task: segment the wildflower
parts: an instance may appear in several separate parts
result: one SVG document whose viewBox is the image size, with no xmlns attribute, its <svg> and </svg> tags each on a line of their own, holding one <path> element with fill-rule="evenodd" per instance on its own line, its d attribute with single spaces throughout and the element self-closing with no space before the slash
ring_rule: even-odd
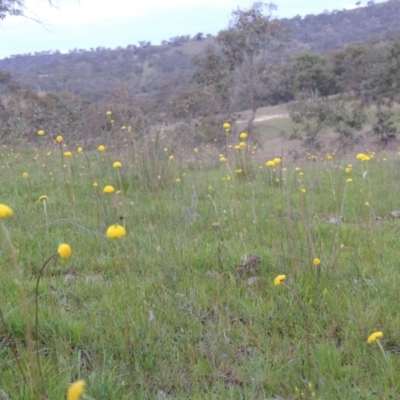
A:
<svg viewBox="0 0 400 400">
<path fill-rule="evenodd" d="M 278 157 L 274 158 L 272 161 L 276 164 L 274 165 L 279 165 L 281 163 L 281 159 Z"/>
<path fill-rule="evenodd" d="M 248 137 L 247 133 L 243 132 L 239 134 L 239 136 L 241 140 L 244 140 Z"/>
<path fill-rule="evenodd" d="M 302 193 L 306 193 L 306 189 L 304 188 L 302 188 L 301 191 Z"/>
<path fill-rule="evenodd" d="M 104 152 L 105 150 L 105 146 L 104 145 L 100 145 L 99 147 L 98 145 L 98 151 L 100 152 Z"/>
<path fill-rule="evenodd" d="M 106 113 L 106 116 L 111 116 L 112 115 L 112 111 L 108 110 Z"/>
<path fill-rule="evenodd" d="M 64 243 L 59 246 L 57 251 L 60 257 L 63 258 L 68 258 L 70 257 L 72 252 L 70 246 L 67 244 Z"/>
<path fill-rule="evenodd" d="M 351 183 L 353 180 L 350 178 L 346 180 L 346 183 Z"/>
<path fill-rule="evenodd" d="M 370 344 L 383 337 L 383 332 L 379 331 L 377 331 L 373 333 L 368 337 L 367 342 L 368 343 Z"/>
<path fill-rule="evenodd" d="M 40 136 L 43 136 L 45 134 L 44 130 L 38 130 L 37 134 Z"/>
<path fill-rule="evenodd" d="M 269 167 L 273 167 L 275 166 L 275 162 L 271 160 L 270 160 L 266 162 L 266 166 Z"/>
<path fill-rule="evenodd" d="M 286 275 L 285 274 L 281 274 L 281 275 L 276 276 L 274 280 L 274 284 L 275 286 L 279 286 L 286 278 Z"/>
<path fill-rule="evenodd" d="M 208 187 L 209 192 L 210 191 L 214 190 L 213 189 L 213 188 L 210 184 Z"/>
<path fill-rule="evenodd" d="M 365 157 L 367 156 L 363 153 L 358 153 L 356 156 L 357 159 L 361 160 Z"/>
<path fill-rule="evenodd" d="M 226 122 L 223 124 L 223 128 L 225 131 L 229 131 L 231 127 L 230 123 Z"/>
<path fill-rule="evenodd" d="M 296 167 L 295 170 L 296 171 L 300 171 L 300 167 Z"/>
<path fill-rule="evenodd" d="M 243 141 L 242 140 L 239 144 L 240 149 L 241 148 L 245 148 L 246 147 L 246 143 Z"/>
<path fill-rule="evenodd" d="M 370 161 L 371 159 L 371 157 L 367 156 L 366 156 L 362 158 L 361 161 L 366 162 Z"/>
<path fill-rule="evenodd" d="M 69 151 L 65 152 L 64 151 L 64 156 L 67 157 L 71 157 L 72 155 L 73 154 Z"/>
<path fill-rule="evenodd" d="M 194 152 L 197 153 L 199 152 L 199 150 L 196 146 L 196 148 L 194 148 Z"/>
<path fill-rule="evenodd" d="M 330 161 L 334 159 L 334 157 L 332 155 L 328 154 L 327 156 L 327 160 Z"/>
<path fill-rule="evenodd" d="M 79 400 L 85 389 L 85 381 L 83 380 L 79 380 L 69 386 L 67 393 L 67 400 Z"/>
<path fill-rule="evenodd" d="M 175 179 L 175 183 L 178 184 L 182 183 L 181 182 L 180 178 L 176 178 L 178 179 Z"/>
<path fill-rule="evenodd" d="M 236 150 L 240 150 L 240 146 L 239 145 L 235 145 L 234 148 Z"/>
<path fill-rule="evenodd" d="M 170 155 L 169 158 L 169 160 L 173 160 L 174 159 L 174 155 Z"/>
<path fill-rule="evenodd" d="M 347 167 L 345 170 L 346 174 L 350 174 L 352 170 L 352 168 L 351 167 Z"/>
<path fill-rule="evenodd" d="M 126 130 L 127 128 L 125 126 L 121 126 L 120 130 L 121 129 L 122 130 Z"/>
<path fill-rule="evenodd" d="M 80 153 L 84 150 L 83 149 L 82 147 L 78 147 L 77 150 L 78 153 Z"/>
<path fill-rule="evenodd" d="M 96 183 L 95 181 L 93 184 L 93 187 L 97 187 L 98 185 L 97 181 Z"/>
<path fill-rule="evenodd" d="M 121 162 L 117 161 L 113 163 L 113 167 L 116 168 L 121 168 L 122 166 Z"/>
<path fill-rule="evenodd" d="M 236 169 L 235 172 L 239 174 L 242 173 L 242 169 Z"/>
<path fill-rule="evenodd" d="M 227 162 L 227 158 L 225 156 L 221 155 L 219 160 L 222 164 L 223 163 Z"/>
<path fill-rule="evenodd" d="M 29 175 L 28 174 L 27 172 L 24 172 L 22 175 L 23 178 L 26 179 L 27 179 Z"/>
<path fill-rule="evenodd" d="M 162 150 L 165 152 L 169 151 L 168 150 L 168 148 L 166 147 Z"/>
<path fill-rule="evenodd" d="M 12 216 L 13 214 L 13 210 L 8 206 L 4 204 L 0 204 L 0 219 Z"/>
<path fill-rule="evenodd" d="M 125 236 L 126 235 L 126 231 L 124 227 L 120 225 L 116 224 L 109 227 L 106 232 L 107 237 L 111 239 L 119 239 Z"/>
<path fill-rule="evenodd" d="M 41 195 L 43 196 L 40 196 L 38 200 L 40 201 L 44 201 L 47 200 L 48 197 L 45 195 Z"/>
<path fill-rule="evenodd" d="M 319 266 L 321 264 L 321 260 L 318 258 L 314 258 L 313 263 L 315 266 Z"/>
<path fill-rule="evenodd" d="M 109 185 L 108 185 L 104 187 L 103 192 L 107 194 L 113 193 L 115 189 L 114 188 L 113 186 Z"/>
<path fill-rule="evenodd" d="M 56 142 L 60 143 L 65 139 L 60 135 L 58 135 L 56 138 Z"/>
</svg>

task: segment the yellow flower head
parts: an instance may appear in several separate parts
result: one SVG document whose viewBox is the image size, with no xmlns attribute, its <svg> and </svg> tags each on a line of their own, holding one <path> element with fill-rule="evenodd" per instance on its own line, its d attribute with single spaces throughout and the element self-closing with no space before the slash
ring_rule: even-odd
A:
<svg viewBox="0 0 400 400">
<path fill-rule="evenodd" d="M 47 196 L 45 195 L 41 195 L 43 196 L 40 196 L 38 200 L 40 201 L 44 201 L 47 200 Z"/>
<path fill-rule="evenodd" d="M 80 153 L 84 150 L 83 149 L 82 147 L 78 147 L 77 150 L 78 153 Z"/>
<path fill-rule="evenodd" d="M 197 153 L 199 153 L 199 149 L 196 147 L 195 149 L 194 147 L 194 152 Z"/>
<path fill-rule="evenodd" d="M 313 263 L 316 267 L 317 266 L 321 264 L 321 260 L 318 258 L 314 258 Z"/>
<path fill-rule="evenodd" d="M 178 184 L 182 183 L 181 182 L 181 180 L 182 179 L 179 178 L 175 179 L 175 183 Z"/>
<path fill-rule="evenodd" d="M 24 179 L 27 179 L 28 177 L 29 176 L 27 172 L 24 172 L 22 175 Z"/>
<path fill-rule="evenodd" d="M 113 186 L 109 185 L 108 185 L 104 187 L 103 192 L 107 194 L 113 193 L 115 189 L 114 188 Z"/>
<path fill-rule="evenodd" d="M 122 130 L 126 130 L 127 129 L 126 126 L 121 126 L 120 130 L 121 129 Z"/>
<path fill-rule="evenodd" d="M 57 251 L 60 257 L 63 258 L 68 258 L 70 257 L 72 252 L 70 246 L 67 244 L 64 243 L 59 246 Z"/>
<path fill-rule="evenodd" d="M 275 162 L 272 160 L 270 160 L 266 162 L 266 166 L 269 167 L 273 167 L 275 166 Z"/>
<path fill-rule="evenodd" d="M 281 163 L 281 159 L 278 157 L 277 157 L 273 159 L 273 162 L 276 164 L 274 165 L 279 165 Z"/>
<path fill-rule="evenodd" d="M 235 172 L 239 174 L 242 173 L 242 169 L 236 169 Z"/>
<path fill-rule="evenodd" d="M 117 161 L 113 163 L 113 167 L 116 168 L 121 168 L 122 166 L 121 162 Z"/>
<path fill-rule="evenodd" d="M 242 140 L 239 144 L 239 146 L 241 149 L 246 147 L 246 143 L 243 141 Z"/>
<path fill-rule="evenodd" d="M 352 168 L 350 167 L 346 167 L 345 172 L 347 173 L 345 174 L 350 174 L 352 170 Z"/>
<path fill-rule="evenodd" d="M 229 131 L 231 127 L 230 123 L 226 122 L 223 124 L 223 129 L 227 131 Z"/>
<path fill-rule="evenodd" d="M 59 135 L 56 137 L 56 141 L 59 143 L 61 143 L 63 140 L 63 136 Z"/>
<path fill-rule="evenodd" d="M 173 160 L 174 159 L 174 155 L 170 155 L 169 158 L 169 160 Z"/>
<path fill-rule="evenodd" d="M 285 274 L 281 274 L 281 275 L 276 276 L 274 280 L 274 284 L 275 286 L 279 286 L 286 278 L 286 275 Z"/>
<path fill-rule="evenodd" d="M 93 187 L 97 187 L 98 185 L 97 181 L 96 183 L 95 181 L 93 184 Z"/>
<path fill-rule="evenodd" d="M 65 152 L 64 151 L 64 156 L 67 157 L 72 157 L 72 153 L 69 151 Z"/>
<path fill-rule="evenodd" d="M 351 183 L 353 180 L 350 178 L 346 180 L 346 183 Z"/>
<path fill-rule="evenodd" d="M 219 160 L 222 164 L 223 163 L 227 162 L 227 158 L 226 157 L 222 155 L 222 157 L 221 155 Z"/>
<path fill-rule="evenodd" d="M 243 132 L 239 134 L 239 136 L 241 140 L 244 140 L 248 137 L 247 133 Z"/>
<path fill-rule="evenodd" d="M 67 400 L 79 400 L 85 389 L 85 381 L 83 380 L 79 380 L 69 386 L 67 393 Z"/>
<path fill-rule="evenodd" d="M 301 191 L 302 193 L 306 193 L 306 189 L 304 188 L 302 188 Z"/>
<path fill-rule="evenodd" d="M 99 147 L 98 145 L 98 151 L 100 152 L 104 152 L 105 150 L 105 146 L 104 145 L 100 145 Z"/>
<path fill-rule="evenodd" d="M 106 232 L 107 237 L 111 239 L 119 239 L 125 236 L 126 236 L 126 231 L 124 227 L 120 225 L 116 224 L 109 227 Z"/>
<path fill-rule="evenodd" d="M 8 206 L 4 204 L 0 204 L 0 219 L 3 218 L 9 217 L 13 215 L 13 210 Z"/>
<path fill-rule="evenodd" d="M 358 153 L 356 156 L 357 159 L 361 160 L 365 157 L 367 156 L 363 153 Z"/>
<path fill-rule="evenodd" d="M 40 136 L 43 136 L 45 134 L 44 130 L 38 130 L 37 134 Z"/>
<path fill-rule="evenodd" d="M 112 115 L 112 111 L 108 110 L 106 113 L 107 116 L 111 116 Z"/>
<path fill-rule="evenodd" d="M 367 342 L 368 343 L 370 344 L 383 337 L 383 332 L 379 331 L 373 333 L 368 337 Z"/>
</svg>

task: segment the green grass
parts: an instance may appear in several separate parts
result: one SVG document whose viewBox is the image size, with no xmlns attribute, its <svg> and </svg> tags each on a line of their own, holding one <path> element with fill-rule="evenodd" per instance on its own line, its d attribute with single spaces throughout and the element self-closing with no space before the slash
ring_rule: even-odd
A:
<svg viewBox="0 0 400 400">
<path fill-rule="evenodd" d="M 123 153 L 117 155 L 110 145 L 104 153 L 87 150 L 80 154 L 74 152 L 75 143 L 65 147 L 75 153 L 62 161 L 58 147 L 43 136 L 44 145 L 32 150 L 2 147 L 1 202 L 14 209 L 13 217 L 1 220 L 6 230 L 0 232 L 0 305 L 5 321 L 0 326 L 0 387 L 13 399 L 36 399 L 33 373 L 41 392 L 51 399 L 64 398 L 69 383 L 81 378 L 86 381 L 86 393 L 96 399 L 381 399 L 397 398 L 399 379 L 400 318 L 397 314 L 400 247 L 398 243 L 400 222 L 389 213 L 400 209 L 399 160 L 398 154 L 378 154 L 368 163 L 360 163 L 353 155 L 348 159 L 302 161 L 297 165 L 282 164 L 269 169 L 247 156 L 228 154 L 228 163 L 221 164 L 203 149 L 187 162 L 185 152 L 175 148 L 175 158 L 170 160 L 171 151 L 150 147 L 151 143 L 120 142 Z M 38 338 L 35 334 L 35 285 L 41 265 L 64 242 L 74 251 L 69 259 L 55 258 L 44 271 L 39 287 Z M 128 236 L 118 241 L 107 238 L 104 231 L 113 223 L 125 224 Z M 239 266 L 253 254 L 259 254 L 262 263 L 240 274 Z M 34 363 L 30 362 L 24 307 L 31 325 Z M 374 331 L 383 331 L 382 352 L 377 343 L 367 344 L 367 337 Z M 275 287 L 273 281 L 277 274 L 287 274 L 283 284 Z M 104 194 L 102 188 L 112 184 L 119 193 Z M 36 354 L 37 348 L 45 384 L 42 388 Z M 120 171 L 111 166 L 116 160 L 123 162 Z M 22 272 L 23 282 L 17 282 L 16 267 Z M 344 171 L 349 162 L 355 165 L 349 175 Z M 28 302 L 21 304 L 21 286 Z M 40 195 L 47 195 L 46 202 L 37 201 Z M 319 267 L 313 264 L 314 257 L 321 260 Z M 5 240 L 8 231 L 13 247 Z M 28 171 L 28 180 L 21 176 Z"/>
</svg>

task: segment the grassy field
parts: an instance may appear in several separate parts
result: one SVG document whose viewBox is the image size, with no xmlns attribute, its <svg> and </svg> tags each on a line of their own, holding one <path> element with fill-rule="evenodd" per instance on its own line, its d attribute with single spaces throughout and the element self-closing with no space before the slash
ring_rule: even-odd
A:
<svg viewBox="0 0 400 400">
<path fill-rule="evenodd" d="M 397 314 L 400 248 L 400 221 L 393 212 L 400 210 L 400 157 L 397 152 L 372 154 L 369 161 L 362 162 L 352 154 L 346 159 L 329 159 L 324 155 L 290 164 L 284 159 L 267 168 L 267 159 L 260 162 L 255 148 L 228 149 L 221 159 L 206 148 L 187 150 L 165 148 L 158 142 L 137 142 L 125 131 L 101 152 L 92 148 L 77 152 L 78 143 L 70 143 L 67 133 L 60 144 L 46 135 L 37 138 L 37 149 L 1 147 L 0 202 L 13 209 L 13 216 L 0 219 L 0 387 L 12 400 L 63 399 L 70 383 L 82 379 L 86 382 L 85 397 L 99 400 L 126 399 L 396 399 L 400 389 L 400 318 Z M 116 224 L 126 228 L 126 237 L 111 239 L 106 235 L 107 228 Z M 61 243 L 71 246 L 72 255 L 66 259 L 56 254 Z M 374 332 L 383 332 L 382 338 L 367 344 L 367 338 Z M 107 184 L 116 189 L 111 193 L 103 193 Z M 52 256 L 39 278 L 41 267 Z M 122 167 L 112 167 L 118 160 Z"/>
</svg>

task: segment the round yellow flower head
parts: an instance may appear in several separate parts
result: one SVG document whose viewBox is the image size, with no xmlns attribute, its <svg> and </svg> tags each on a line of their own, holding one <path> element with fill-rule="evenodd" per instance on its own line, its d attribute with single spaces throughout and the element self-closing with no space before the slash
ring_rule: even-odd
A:
<svg viewBox="0 0 400 400">
<path fill-rule="evenodd" d="M 98 185 L 97 181 L 96 183 L 95 181 L 93 184 L 93 187 L 97 187 Z"/>
<path fill-rule="evenodd" d="M 358 153 L 356 156 L 357 159 L 361 160 L 365 157 L 367 156 L 363 153 Z"/>
<path fill-rule="evenodd" d="M 78 147 L 77 150 L 78 153 L 80 153 L 84 150 L 83 149 L 82 147 Z"/>
<path fill-rule="evenodd" d="M 79 400 L 85 389 L 85 381 L 83 380 L 79 380 L 69 386 L 67 393 L 67 400 Z"/>
<path fill-rule="evenodd" d="M 223 124 L 223 129 L 227 131 L 229 131 L 231 127 L 230 123 L 226 122 Z"/>
<path fill-rule="evenodd" d="M 178 184 L 182 183 L 181 182 L 181 180 L 182 179 L 179 178 L 175 179 L 175 183 Z"/>
<path fill-rule="evenodd" d="M 220 161 L 222 163 L 223 163 L 227 162 L 227 158 L 224 156 L 220 156 L 219 162 Z"/>
<path fill-rule="evenodd" d="M 196 148 L 194 148 L 194 152 L 197 153 L 199 152 L 199 150 L 196 146 Z"/>
<path fill-rule="evenodd" d="M 105 150 L 105 146 L 104 145 L 100 145 L 99 147 L 98 145 L 98 151 L 100 152 L 104 152 Z"/>
<path fill-rule="evenodd" d="M 353 180 L 350 178 L 346 180 L 346 183 L 351 183 Z"/>
<path fill-rule="evenodd" d="M 274 284 L 275 286 L 279 286 L 286 278 L 286 275 L 285 274 L 281 274 L 277 276 L 276 276 L 274 280 Z"/>
<path fill-rule="evenodd" d="M 368 337 L 367 342 L 368 343 L 370 344 L 383 337 L 383 332 L 379 331 L 373 333 Z"/>
<path fill-rule="evenodd" d="M 239 174 L 242 173 L 242 169 L 236 169 L 235 172 Z"/>
<path fill-rule="evenodd" d="M 109 227 L 106 232 L 107 237 L 111 239 L 119 239 L 125 236 L 126 236 L 126 231 L 124 227 L 120 225 L 116 224 Z"/>
<path fill-rule="evenodd" d="M 321 260 L 318 258 L 314 258 L 313 263 L 316 267 L 317 266 L 321 264 Z"/>
<path fill-rule="evenodd" d="M 240 150 L 240 146 L 239 145 L 235 145 L 234 148 L 236 150 Z"/>
<path fill-rule="evenodd" d="M 169 160 L 173 160 L 174 159 L 174 155 L 170 155 L 169 158 Z"/>
<path fill-rule="evenodd" d="M 22 175 L 24 179 L 27 179 L 28 177 L 29 176 L 27 172 L 24 172 Z"/>
<path fill-rule="evenodd" d="M 108 110 L 106 113 L 107 116 L 111 116 L 112 115 L 112 111 Z"/>
<path fill-rule="evenodd" d="M 45 195 L 41 195 L 43 196 L 40 196 L 38 200 L 40 201 L 44 201 L 47 200 L 47 196 Z"/>
<path fill-rule="evenodd" d="M 274 165 L 279 165 L 281 163 L 281 159 L 278 157 L 277 157 L 273 159 L 273 162 L 276 164 Z"/>
<path fill-rule="evenodd" d="M 304 188 L 302 188 L 301 191 L 302 193 L 306 193 L 306 189 Z"/>
<path fill-rule="evenodd" d="M 239 144 L 240 149 L 241 148 L 245 148 L 246 147 L 246 143 L 243 141 L 242 140 Z"/>
<path fill-rule="evenodd" d="M 59 246 L 57 251 L 60 257 L 63 258 L 68 258 L 70 257 L 72 252 L 70 246 L 67 244 L 64 243 Z"/>
<path fill-rule="evenodd" d="M 352 172 L 352 168 L 350 167 L 346 167 L 345 171 L 347 173 L 345 174 L 350 174 Z"/>
<path fill-rule="evenodd" d="M 9 217 L 13 215 L 13 210 L 8 206 L 4 204 L 0 204 L 0 219 L 3 218 Z"/>
<path fill-rule="evenodd" d="M 61 143 L 63 140 L 63 136 L 60 135 L 56 137 L 56 141 L 59 143 Z"/>
<path fill-rule="evenodd" d="M 113 193 L 115 189 L 114 188 L 113 186 L 109 185 L 108 185 L 104 187 L 103 192 L 107 194 Z"/>
<path fill-rule="evenodd" d="M 122 130 L 126 130 L 127 129 L 126 126 L 121 126 L 120 130 L 121 129 Z"/>
<path fill-rule="evenodd" d="M 241 140 L 244 140 L 248 137 L 247 133 L 243 132 L 239 134 L 239 136 Z"/>
<path fill-rule="evenodd" d="M 122 166 L 121 162 L 117 161 L 113 163 L 113 167 L 116 168 L 121 168 Z"/>
<path fill-rule="evenodd" d="M 72 157 L 72 153 L 69 151 L 65 152 L 64 151 L 64 156 L 67 157 Z"/>
<path fill-rule="evenodd" d="M 37 134 L 40 136 L 43 136 L 45 134 L 44 130 L 38 130 Z"/>
<path fill-rule="evenodd" d="M 270 160 L 266 162 L 266 166 L 269 167 L 273 167 L 275 166 L 275 162 L 272 160 Z"/>
</svg>

